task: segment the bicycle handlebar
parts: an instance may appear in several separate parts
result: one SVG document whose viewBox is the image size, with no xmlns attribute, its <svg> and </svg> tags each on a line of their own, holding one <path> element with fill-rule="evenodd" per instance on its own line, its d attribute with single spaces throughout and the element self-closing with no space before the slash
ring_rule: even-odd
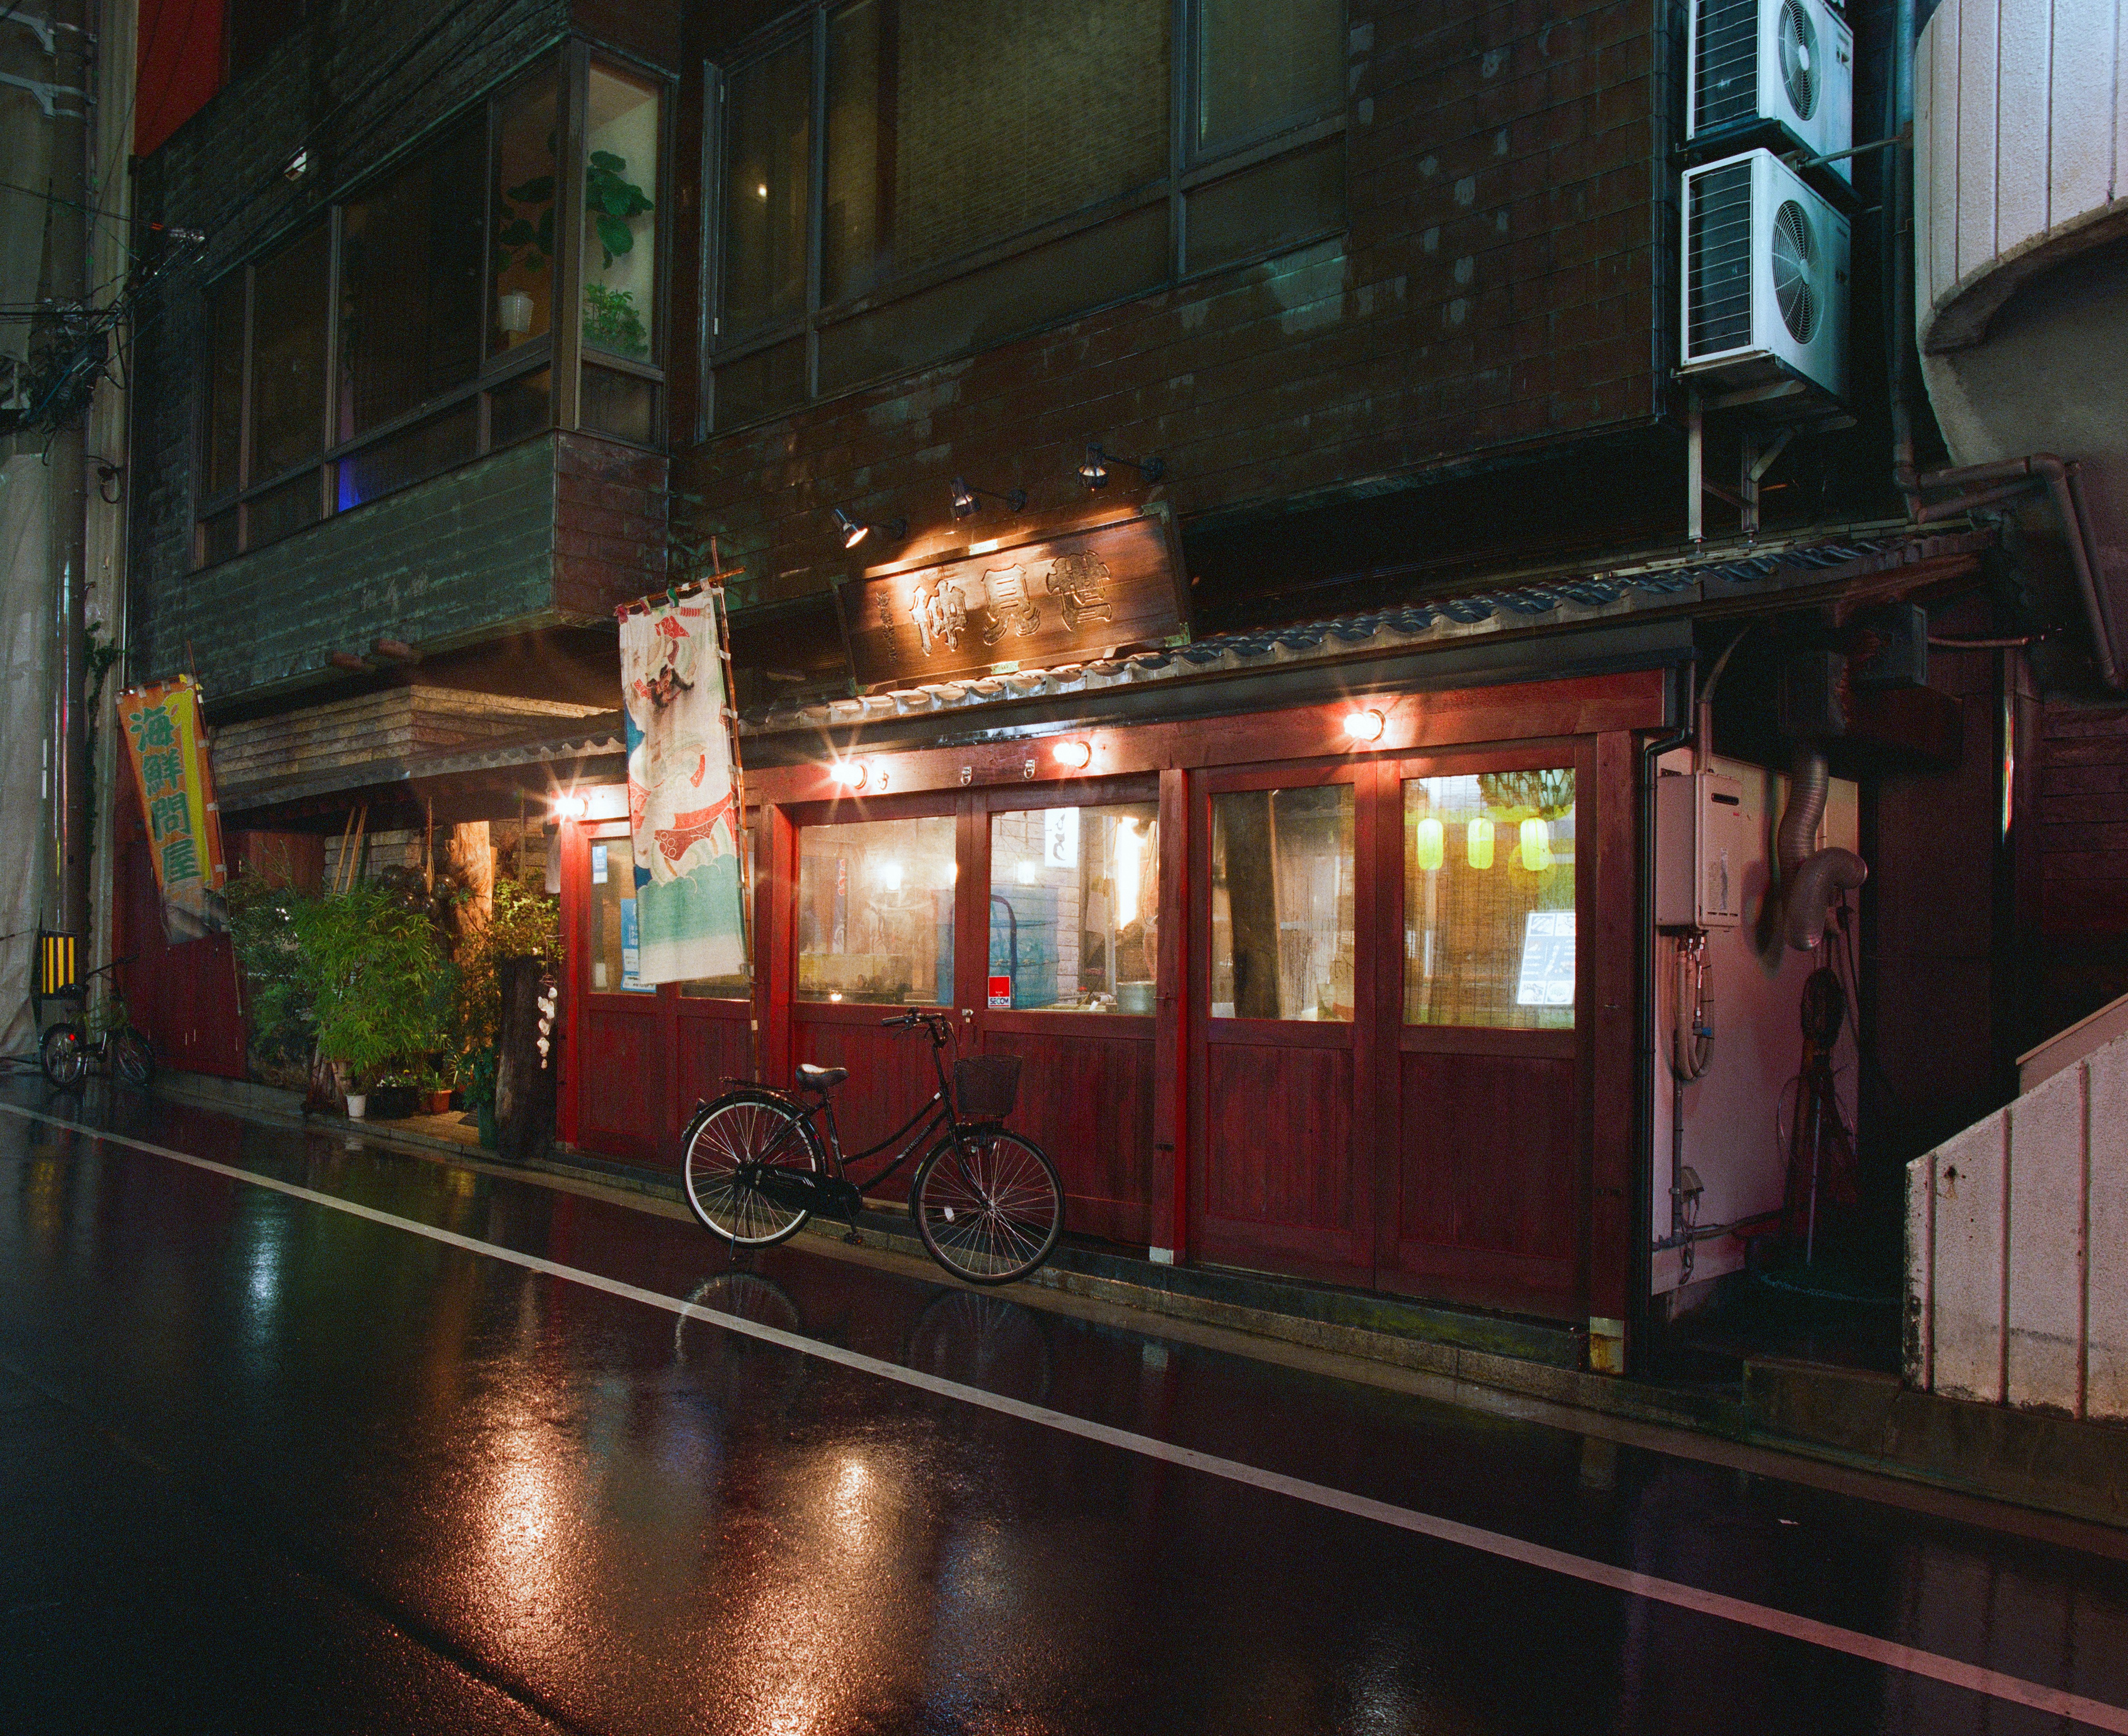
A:
<svg viewBox="0 0 2128 1736">
<path fill-rule="evenodd" d="M 881 1020 L 881 1027 L 907 1032 L 921 1028 L 928 1031 L 935 1043 L 943 1043 L 948 1039 L 952 1029 L 951 1018 L 948 1014 L 928 1012 L 911 1006 L 903 1014 Z"/>
</svg>

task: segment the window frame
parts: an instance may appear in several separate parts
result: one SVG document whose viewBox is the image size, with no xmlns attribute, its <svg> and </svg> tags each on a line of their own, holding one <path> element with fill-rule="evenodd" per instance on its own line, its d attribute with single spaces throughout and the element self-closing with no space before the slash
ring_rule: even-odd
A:
<svg viewBox="0 0 2128 1736">
<path fill-rule="evenodd" d="M 857 0 L 812 0 L 801 12 L 786 15 L 742 43 L 729 56 L 703 61 L 702 311 L 699 333 L 699 399 L 695 438 L 701 440 L 872 386 L 905 370 L 891 369 L 822 389 L 820 361 L 822 333 L 1068 238 L 1165 204 L 1168 216 L 1166 272 L 1160 281 L 1119 296 L 1095 301 L 1029 329 L 1036 332 L 1097 311 L 1322 242 L 1349 227 L 1342 208 L 1333 221 L 1247 254 L 1198 266 L 1190 261 L 1187 212 L 1192 194 L 1241 173 L 1345 137 L 1350 128 L 1351 94 L 1346 87 L 1319 112 L 1266 126 L 1209 154 L 1193 149 L 1201 0 L 1170 0 L 1169 149 L 1165 175 L 1153 182 L 943 260 L 895 272 L 862 292 L 830 303 L 822 298 L 829 44 L 831 19 Z M 805 307 L 797 316 L 762 325 L 729 340 L 724 336 L 727 245 L 724 221 L 729 84 L 732 79 L 803 40 L 810 55 Z M 790 404 L 724 422 L 716 416 L 717 374 L 795 340 L 804 342 L 803 391 Z M 942 355 L 938 360 L 1018 339 L 1016 336 L 983 341 Z M 1349 17 L 1340 28 L 1339 55 L 1345 59 Z"/>
<path fill-rule="evenodd" d="M 652 441 L 648 444 L 596 429 L 593 437 L 646 451 L 667 449 L 672 216 L 670 208 L 677 104 L 672 80 L 653 69 L 575 39 L 529 57 L 382 163 L 354 178 L 302 221 L 283 228 L 202 290 L 203 320 L 207 334 L 194 367 L 191 567 L 198 571 L 273 545 L 250 540 L 253 504 L 311 472 L 318 479 L 319 514 L 304 530 L 373 503 L 338 505 L 340 465 L 477 400 L 474 451 L 372 497 L 377 500 L 528 440 L 581 429 L 583 177 L 588 80 L 594 61 L 654 89 L 659 106 L 653 246 L 653 339 L 649 362 L 594 351 L 593 365 L 648 380 L 653 388 Z M 386 186 L 424 150 L 480 113 L 486 163 L 481 203 L 484 238 L 481 360 L 473 377 L 347 440 L 335 439 L 342 386 L 334 359 L 339 350 L 345 208 Z M 503 100 L 525 80 L 550 69 L 554 79 L 562 163 L 558 171 L 553 301 L 548 330 L 521 344 L 491 354 L 492 283 L 485 273 L 496 230 L 496 159 Z M 318 453 L 268 478 L 252 477 L 257 270 L 322 225 L 327 232 L 323 420 Z M 236 484 L 210 493 L 207 488 L 215 353 L 210 310 L 234 276 L 244 284 Z M 493 436 L 493 394 L 542 370 L 549 372 L 549 410 L 544 425 L 497 443 Z M 237 515 L 234 550 L 210 560 L 207 524 L 233 511 Z"/>
</svg>

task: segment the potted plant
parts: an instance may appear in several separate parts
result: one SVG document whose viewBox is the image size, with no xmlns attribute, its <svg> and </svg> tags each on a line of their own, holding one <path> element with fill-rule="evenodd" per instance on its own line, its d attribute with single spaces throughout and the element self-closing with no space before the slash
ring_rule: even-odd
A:
<svg viewBox="0 0 2128 1736">
<path fill-rule="evenodd" d="M 364 1085 L 405 1057 L 432 1051 L 439 1044 L 442 1013 L 452 977 L 429 916 L 378 885 L 360 882 L 347 891 L 307 901 L 295 912 L 296 970 L 308 994 L 320 1052 L 343 1074 L 353 1114 L 382 1107 L 366 1101 L 358 1112 L 353 1099 L 371 1096 Z"/>
<path fill-rule="evenodd" d="M 439 1116 L 449 1112 L 454 1090 L 453 1084 L 438 1068 L 432 1066 L 423 1070 L 420 1080 L 424 1109 L 430 1116 Z"/>
</svg>

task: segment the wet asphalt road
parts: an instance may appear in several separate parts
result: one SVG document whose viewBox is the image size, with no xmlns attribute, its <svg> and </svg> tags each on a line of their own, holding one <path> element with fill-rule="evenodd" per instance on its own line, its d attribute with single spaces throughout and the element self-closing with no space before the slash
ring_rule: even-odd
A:
<svg viewBox="0 0 2128 1736">
<path fill-rule="evenodd" d="M 135 1097 L 57 1098 L 18 1079 L 0 1097 L 464 1237 L 1148 1439 L 1746 1601 L 1764 1620 L 1684 1609 L 915 1387 L 429 1236 L 0 1110 L 0 1730 L 102 1731 L 1060 1732 L 2031 1732 L 2127 1725 L 2127 1548 L 2087 1548 L 1717 1463 L 1337 1381 L 839 1259 L 805 1237 L 738 1272 L 699 1229 L 597 1198 Z M 1779 1629 L 1798 1615 L 2085 1697 L 2091 1722 L 1843 1653 Z"/>
</svg>

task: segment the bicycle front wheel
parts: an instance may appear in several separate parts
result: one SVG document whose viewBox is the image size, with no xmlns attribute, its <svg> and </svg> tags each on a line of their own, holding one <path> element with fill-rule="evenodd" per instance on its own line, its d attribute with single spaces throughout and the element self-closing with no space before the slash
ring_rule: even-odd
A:
<svg viewBox="0 0 2128 1736">
<path fill-rule="evenodd" d="M 995 1127 L 970 1131 L 941 1143 L 924 1160 L 912 1182 L 910 1210 L 921 1240 L 932 1257 L 952 1274 L 975 1284 L 1001 1284 L 1020 1278 L 1040 1267 L 1053 1251 L 1064 1225 L 1063 1190 L 1056 1168 L 1038 1146 L 1019 1136 Z"/>
<path fill-rule="evenodd" d="M 121 1078 L 137 1087 L 145 1088 L 154 1077 L 154 1064 L 152 1050 L 145 1036 L 135 1028 L 126 1025 L 115 1033 L 113 1038 L 113 1055 L 116 1070 Z"/>
<path fill-rule="evenodd" d="M 683 1193 L 695 1215 L 712 1233 L 738 1247 L 763 1247 L 782 1241 L 799 1231 L 811 1212 L 777 1187 L 777 1169 L 816 1172 L 822 1168 L 815 1134 L 804 1117 L 781 1099 L 764 1092 L 729 1094 L 710 1107 L 696 1122 L 686 1145 L 682 1169 Z"/>
<path fill-rule="evenodd" d="M 61 1022 L 47 1029 L 38 1048 L 40 1069 L 50 1084 L 64 1090 L 79 1084 L 86 1070 L 88 1046 L 85 1034 L 78 1025 Z"/>
</svg>

